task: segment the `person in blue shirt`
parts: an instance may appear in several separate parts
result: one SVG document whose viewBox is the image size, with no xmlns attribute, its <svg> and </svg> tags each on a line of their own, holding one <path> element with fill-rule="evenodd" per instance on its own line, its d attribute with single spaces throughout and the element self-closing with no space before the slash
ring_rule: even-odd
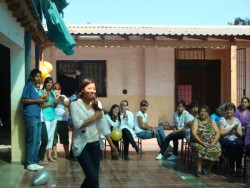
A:
<svg viewBox="0 0 250 188">
<path fill-rule="evenodd" d="M 210 114 L 210 118 L 215 120 L 216 123 L 219 127 L 220 122 L 219 122 L 221 117 L 223 117 L 224 108 L 225 104 L 221 104 L 215 109 L 215 113 L 211 115 Z"/>
<path fill-rule="evenodd" d="M 43 104 L 47 100 L 45 96 L 42 95 L 40 98 L 38 90 L 35 85 L 41 82 L 41 73 L 42 72 L 37 69 L 33 69 L 30 73 L 29 79 L 27 83 L 25 85 L 23 89 L 21 100 L 23 104 L 23 109 L 24 121 L 26 133 L 26 139 L 25 148 L 26 146 L 25 163 L 26 169 L 33 171 L 39 170 L 44 168 L 44 167 L 37 164 L 39 147 L 40 146 L 41 134 L 41 119 L 40 115 L 41 111 L 41 104 Z"/>
</svg>

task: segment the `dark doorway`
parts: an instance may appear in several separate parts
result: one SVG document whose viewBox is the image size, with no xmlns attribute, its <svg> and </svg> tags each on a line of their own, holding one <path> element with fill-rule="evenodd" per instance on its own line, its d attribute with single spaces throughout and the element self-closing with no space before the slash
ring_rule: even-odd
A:
<svg viewBox="0 0 250 188">
<path fill-rule="evenodd" d="M 221 84 L 221 64 L 220 60 L 176 60 L 176 66 L 175 68 L 176 72 L 175 76 L 176 84 L 176 101 L 180 100 L 184 100 L 188 105 L 192 100 L 198 101 L 200 105 L 204 104 L 210 107 L 211 111 L 215 109 L 221 101 L 220 82 Z"/>
<path fill-rule="evenodd" d="M 10 162 L 10 154 L 11 136 L 11 132 L 10 111 L 10 61 L 10 49 L 0 44 L 0 58 L 1 56 L 0 65 L 0 92 L 0 120 L 1 118 L 0 127 L 0 159 L 5 161 Z"/>
</svg>

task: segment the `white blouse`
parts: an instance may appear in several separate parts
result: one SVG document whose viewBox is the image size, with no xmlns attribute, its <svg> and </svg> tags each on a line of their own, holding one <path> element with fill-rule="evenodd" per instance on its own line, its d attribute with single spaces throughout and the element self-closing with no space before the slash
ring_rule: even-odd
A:
<svg viewBox="0 0 250 188">
<path fill-rule="evenodd" d="M 230 125 L 228 124 L 225 118 L 226 117 L 221 117 L 220 120 L 220 126 L 221 124 L 224 128 L 224 131 L 231 129 L 233 126 L 238 125 L 240 127 L 241 127 L 241 123 L 238 118 L 233 117 L 234 119 L 233 123 Z M 229 139 L 227 140 L 233 141 L 239 138 L 237 136 L 235 133 L 231 133 L 229 134 L 224 136 L 224 138 Z"/>
<path fill-rule="evenodd" d="M 128 118 L 126 119 L 123 118 L 124 114 L 124 113 L 121 112 L 120 115 L 121 122 L 120 129 L 121 130 L 125 128 L 129 130 L 133 137 L 134 138 L 136 137 L 135 133 L 133 127 L 134 129 L 134 117 L 133 113 L 127 110 L 126 109 L 126 113 Z"/>
<path fill-rule="evenodd" d="M 72 148 L 74 156 L 79 156 L 87 143 L 95 142 L 96 141 L 100 141 L 100 136 L 103 132 L 104 135 L 110 134 L 110 130 L 107 124 L 107 122 L 104 116 L 100 119 L 90 124 L 86 127 L 80 129 L 80 128 L 84 122 L 86 120 L 92 117 L 95 113 L 94 109 L 86 109 L 85 105 L 83 104 L 82 99 L 77 99 L 79 100 L 73 101 L 70 104 L 70 110 L 74 128 L 73 127 L 72 139 L 73 143 L 72 144 Z M 101 105 L 101 104 L 98 100 L 98 105 L 102 106 Z"/>
<path fill-rule="evenodd" d="M 110 118 L 109 114 L 106 114 L 105 117 L 107 121 L 109 127 L 111 130 L 111 127 L 116 128 L 118 128 L 120 124 L 119 120 L 116 120 L 115 122 Z"/>
</svg>

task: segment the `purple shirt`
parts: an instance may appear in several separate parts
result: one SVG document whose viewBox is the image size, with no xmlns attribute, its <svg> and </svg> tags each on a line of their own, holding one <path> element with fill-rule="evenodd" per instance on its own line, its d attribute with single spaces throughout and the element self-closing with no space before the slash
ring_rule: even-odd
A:
<svg viewBox="0 0 250 188">
<path fill-rule="evenodd" d="M 235 117 L 239 119 L 242 125 L 243 126 L 248 125 L 246 124 L 250 123 L 250 112 L 248 109 L 246 115 L 244 116 L 242 112 L 241 107 L 238 107 L 236 110 L 235 115 L 234 113 L 234 117 Z"/>
</svg>

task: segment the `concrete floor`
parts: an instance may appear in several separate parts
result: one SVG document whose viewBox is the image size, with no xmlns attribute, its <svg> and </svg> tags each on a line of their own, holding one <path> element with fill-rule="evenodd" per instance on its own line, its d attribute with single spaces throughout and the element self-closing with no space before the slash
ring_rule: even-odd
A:
<svg viewBox="0 0 250 188">
<path fill-rule="evenodd" d="M 191 172 L 189 171 L 187 161 L 185 162 L 181 158 L 174 162 L 163 160 L 157 161 L 155 158 L 159 151 L 157 143 L 155 139 L 151 139 L 149 140 L 143 140 L 143 149 L 142 156 L 137 156 L 134 150 L 130 146 L 130 161 L 126 161 L 121 158 L 117 161 L 115 160 L 111 160 L 109 148 L 101 163 L 100 172 L 100 188 L 154 188 L 177 187 L 250 187 L 250 176 L 248 175 L 246 179 L 238 178 L 231 178 L 226 168 L 222 168 L 220 171 L 216 171 L 211 174 L 206 176 L 204 175 L 198 178 L 193 175 L 194 165 Z M 64 188 L 68 187 L 72 188 L 80 186 L 84 178 L 84 175 L 81 168 L 77 162 L 68 160 L 64 158 L 62 145 L 58 145 L 58 158 L 56 162 L 52 162 L 45 166 L 45 170 L 51 174 L 51 180 L 45 185 L 35 187 L 45 188 L 56 187 Z M 39 172 L 32 172 L 24 169 L 22 165 L 18 164 L 10 164 L 7 160 L 10 155 L 10 145 L 0 145 L 0 188 L 24 188 L 32 187 L 32 183 L 34 176 Z"/>
</svg>

